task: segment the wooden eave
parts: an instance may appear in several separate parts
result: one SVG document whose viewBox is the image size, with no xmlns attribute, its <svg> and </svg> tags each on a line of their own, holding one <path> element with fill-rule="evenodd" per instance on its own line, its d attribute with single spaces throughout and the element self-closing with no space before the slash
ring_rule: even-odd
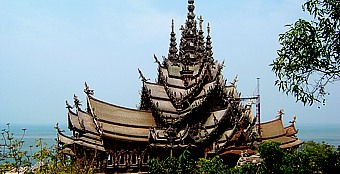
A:
<svg viewBox="0 0 340 174">
<path fill-rule="evenodd" d="M 263 123 L 262 122 L 260 128 L 261 134 L 261 138 L 265 140 L 268 139 L 274 138 L 276 137 L 285 136 L 284 128 L 283 125 L 282 120 L 281 118 L 277 118 L 277 119 Z"/>
<path fill-rule="evenodd" d="M 68 124 L 69 129 L 79 131 L 83 131 L 82 127 L 80 123 L 80 121 L 78 115 L 77 115 L 73 112 L 70 110 L 69 110 L 68 114 L 69 126 Z"/>
<path fill-rule="evenodd" d="M 103 142 L 92 136 L 87 134 L 83 134 L 81 137 L 77 138 L 75 142 L 76 144 L 91 148 L 93 148 L 99 150 L 105 151 L 103 146 Z"/>
<path fill-rule="evenodd" d="M 263 142 L 268 141 L 280 142 L 281 144 L 280 148 L 288 148 L 297 146 L 303 143 L 303 141 L 299 140 L 293 136 L 287 136 L 287 135 L 283 126 L 282 120 L 280 116 L 276 119 L 268 122 L 262 123 L 260 128 L 261 130 L 261 138 Z"/>
<path fill-rule="evenodd" d="M 224 156 L 232 154 L 239 155 L 241 155 L 241 153 L 245 153 L 247 150 L 247 152 L 249 155 L 253 155 L 255 152 L 252 150 L 248 148 L 250 147 L 246 146 L 232 146 L 228 147 L 222 150 L 224 151 L 222 152 L 218 155 L 222 157 Z"/>
<path fill-rule="evenodd" d="M 286 127 L 284 127 L 284 131 L 287 137 L 288 136 L 293 136 L 298 133 L 298 131 L 295 127 L 295 124 L 292 123 L 292 124 Z"/>
<path fill-rule="evenodd" d="M 163 85 L 156 84 L 147 82 L 145 82 L 144 84 L 146 88 L 146 89 L 150 91 L 151 98 L 156 98 L 162 100 L 162 99 L 165 100 L 170 100 L 166 91 L 165 90 Z"/>
<path fill-rule="evenodd" d="M 128 142 L 149 142 L 148 139 L 149 141 L 148 137 L 133 136 L 124 134 L 120 134 L 115 132 L 112 132 L 105 130 L 103 132 L 103 137 L 113 140 L 123 141 Z"/>
<path fill-rule="evenodd" d="M 156 125 L 156 124 L 151 112 L 133 109 L 127 108 L 122 107 L 107 103 L 108 102 L 101 101 L 92 97 L 87 101 L 89 101 L 91 109 L 92 112 L 95 118 L 96 119 L 105 122 L 114 124 L 118 124 L 125 125 L 133 127 L 151 127 Z"/>
<path fill-rule="evenodd" d="M 288 148 L 292 148 L 297 147 L 305 142 L 303 140 L 299 140 L 297 139 L 296 141 L 280 145 L 280 147 L 284 149 Z"/>
<path fill-rule="evenodd" d="M 79 120 L 83 125 L 86 132 L 90 132 L 95 134 L 99 134 L 96 128 L 96 126 L 94 122 L 93 117 L 87 113 L 82 111 L 78 111 L 78 114 Z"/>
<path fill-rule="evenodd" d="M 144 111 L 126 108 L 121 107 L 107 103 L 91 97 L 88 101 L 100 130 L 102 136 L 111 139 L 123 141 L 136 141 L 147 142 L 149 134 L 149 128 L 156 125 L 153 117 L 151 112 Z"/>
<path fill-rule="evenodd" d="M 218 122 L 222 119 L 225 114 L 225 112 L 228 110 L 226 109 L 217 111 L 211 113 L 209 117 L 206 121 L 204 125 L 207 129 L 214 127 L 215 127 Z M 216 125 L 215 123 L 216 121 Z"/>
<path fill-rule="evenodd" d="M 58 141 L 64 144 L 65 144 L 69 145 L 74 144 L 74 140 L 71 138 L 63 134 L 62 132 L 58 131 L 57 137 L 58 135 Z"/>
</svg>

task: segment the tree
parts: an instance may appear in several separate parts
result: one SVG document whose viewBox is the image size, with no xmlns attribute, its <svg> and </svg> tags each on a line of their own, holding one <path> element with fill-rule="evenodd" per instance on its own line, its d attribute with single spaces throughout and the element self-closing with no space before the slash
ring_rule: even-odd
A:
<svg viewBox="0 0 340 174">
<path fill-rule="evenodd" d="M 19 173 L 22 167 L 29 167 L 31 164 L 30 160 L 30 156 L 28 155 L 27 151 L 23 151 L 22 148 L 24 144 L 23 138 L 24 138 L 26 130 L 24 127 L 22 130 L 23 132 L 21 138 L 15 138 L 13 133 L 10 130 L 10 123 L 7 123 L 7 129 L 3 129 L 1 132 L 0 151 L 0 173 L 11 170 L 16 172 Z"/>
<path fill-rule="evenodd" d="M 296 99 L 296 101 L 300 101 L 305 105 L 307 104 L 311 105 L 315 102 L 325 104 L 326 98 L 329 94 L 326 89 L 326 85 L 340 80 L 340 60 L 339 56 L 340 50 L 340 4 L 338 0 L 308 0 L 303 6 L 303 10 L 308 12 L 313 18 L 311 21 L 300 19 L 293 24 L 287 26 L 290 28 L 284 33 L 279 35 L 279 42 L 283 48 L 277 51 L 278 56 L 270 66 L 277 77 L 275 84 L 278 87 L 280 91 L 293 95 Z"/>
<path fill-rule="evenodd" d="M 299 162 L 300 169 L 305 173 L 338 173 L 340 169 L 340 150 L 338 147 L 337 151 L 334 146 L 328 144 L 323 142 L 321 143 L 316 143 L 312 141 L 304 143 L 299 154 L 300 161 Z"/>
</svg>

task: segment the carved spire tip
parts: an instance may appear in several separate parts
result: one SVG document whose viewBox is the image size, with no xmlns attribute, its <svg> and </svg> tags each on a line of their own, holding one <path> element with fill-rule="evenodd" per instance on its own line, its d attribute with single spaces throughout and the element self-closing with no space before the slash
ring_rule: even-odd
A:
<svg viewBox="0 0 340 174">
<path fill-rule="evenodd" d="M 208 35 L 210 35 L 210 29 L 211 31 L 210 24 L 208 21 L 207 32 L 208 30 Z"/>
<path fill-rule="evenodd" d="M 200 30 L 203 30 L 203 25 L 202 25 L 204 21 L 202 16 L 199 17 L 200 24 L 199 22 Z"/>
<path fill-rule="evenodd" d="M 171 23 L 172 31 L 173 33 L 174 31 L 174 19 L 172 19 L 172 25 Z"/>
</svg>

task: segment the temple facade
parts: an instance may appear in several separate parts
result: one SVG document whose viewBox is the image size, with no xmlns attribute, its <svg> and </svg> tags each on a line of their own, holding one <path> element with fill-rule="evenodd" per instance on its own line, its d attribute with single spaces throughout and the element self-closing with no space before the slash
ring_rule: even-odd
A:
<svg viewBox="0 0 340 174">
<path fill-rule="evenodd" d="M 181 33 L 178 46 L 173 20 L 170 35 L 169 53 L 160 60 L 154 55 L 155 61 L 158 65 L 158 76 L 155 82 L 151 82 L 143 75 L 142 71 L 138 70 L 142 83 L 141 97 L 139 107 L 135 109 L 126 108 L 108 103 L 99 99 L 94 96 L 94 92 L 85 82 L 86 105 L 82 106 L 77 96 L 74 94 L 74 105 L 66 104 L 68 111 L 68 127 L 74 134 L 68 137 L 58 127 L 58 140 L 65 154 L 91 159 L 93 161 L 92 165 L 99 171 L 111 172 L 146 171 L 148 167 L 147 160 L 154 157 L 161 158 L 180 154 L 185 150 L 189 150 L 197 157 L 208 157 L 219 154 L 222 158 L 237 157 L 244 150 L 251 152 L 252 148 L 263 141 L 274 140 L 283 141 L 283 149 L 296 146 L 302 143 L 294 136 L 297 132 L 294 126 L 285 128 L 282 123 L 281 118 L 265 124 L 259 124 L 259 96 L 248 98 L 242 98 L 236 88 L 236 80 L 229 82 L 222 77 L 223 64 L 214 59 L 209 24 L 207 25 L 206 36 L 203 27 L 203 20 L 201 15 L 198 19 L 194 12 L 194 0 L 188 0 L 188 10 L 186 22 L 180 29 Z M 256 107 L 257 114 L 253 116 L 253 109 L 254 101 L 258 101 Z"/>
</svg>

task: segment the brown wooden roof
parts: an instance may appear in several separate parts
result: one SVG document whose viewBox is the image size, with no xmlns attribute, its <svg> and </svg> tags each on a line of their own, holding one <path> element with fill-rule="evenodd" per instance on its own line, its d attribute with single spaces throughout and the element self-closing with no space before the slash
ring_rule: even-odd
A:
<svg viewBox="0 0 340 174">
<path fill-rule="evenodd" d="M 68 124 L 69 129 L 76 130 L 82 130 L 82 128 L 80 124 L 79 117 L 78 118 L 77 114 L 74 113 L 70 110 L 69 110 L 68 114 L 68 118 L 69 122 L 68 120 L 69 126 Z"/>
<path fill-rule="evenodd" d="M 284 128 L 284 132 L 286 133 L 286 136 L 293 136 L 298 133 L 298 130 L 296 129 L 294 124 L 292 124 Z"/>
<path fill-rule="evenodd" d="M 149 134 L 149 128 L 156 125 L 153 117 L 151 112 L 149 112 L 120 107 L 89 97 L 88 101 L 92 111 L 97 120 L 103 136 L 124 141 L 142 141 L 147 142 Z"/>
<path fill-rule="evenodd" d="M 92 111 L 94 115 L 98 120 L 102 122 L 106 122 L 110 124 L 117 124 L 124 125 L 128 127 L 143 127 L 148 128 L 154 126 L 156 126 L 156 124 L 153 117 L 151 112 L 144 111 L 132 109 L 121 107 L 101 101 L 92 97 L 89 97 L 88 100 L 89 103 Z"/>
<path fill-rule="evenodd" d="M 74 142 L 75 141 L 71 138 L 65 135 L 58 131 L 58 136 L 57 134 L 58 141 L 59 141 L 65 144 L 73 144 Z"/>
<path fill-rule="evenodd" d="M 272 121 L 261 123 L 260 129 L 261 127 L 261 132 L 262 140 L 263 142 L 268 141 L 280 142 L 282 145 L 279 147 L 284 148 L 289 148 L 297 146 L 303 143 L 303 141 L 297 139 L 296 137 L 288 135 L 288 137 L 283 126 L 282 120 L 281 117 L 278 117 L 278 118 Z"/>
<path fill-rule="evenodd" d="M 295 140 L 296 141 L 292 142 L 285 144 L 280 145 L 280 147 L 284 149 L 294 147 L 296 147 L 304 143 L 304 141 L 302 140 L 297 140 L 299 139 Z"/>
<path fill-rule="evenodd" d="M 268 122 L 262 123 L 261 124 L 261 135 L 263 140 L 270 139 L 278 137 L 285 136 L 284 128 L 283 125 L 281 117 L 276 119 Z"/>
<path fill-rule="evenodd" d="M 91 115 L 87 113 L 82 111 L 78 111 L 78 115 L 79 119 L 81 125 L 83 125 L 85 130 L 90 132 L 98 134 L 98 132 L 92 116 Z"/>
<path fill-rule="evenodd" d="M 104 146 L 103 148 L 103 143 L 99 136 L 94 136 L 94 135 L 90 133 L 87 133 L 80 136 L 80 137 L 76 139 L 75 143 L 79 145 L 85 146 L 86 147 L 93 148 L 98 150 L 105 151 Z"/>
<path fill-rule="evenodd" d="M 215 121 L 216 123 L 219 122 L 221 120 L 227 110 L 228 109 L 226 109 L 217 111 L 211 113 L 209 117 L 206 121 L 204 125 L 206 127 L 214 127 L 215 125 Z"/>
<path fill-rule="evenodd" d="M 58 131 L 58 141 L 62 142 L 61 143 L 69 145 L 76 144 L 87 147 L 103 151 L 105 151 L 103 144 L 101 140 L 98 139 L 101 137 L 91 134 L 84 134 L 79 136 L 81 137 L 69 137 L 63 134 L 62 132 Z"/>
<path fill-rule="evenodd" d="M 145 83 L 145 87 L 151 92 L 151 97 L 154 98 L 158 98 L 162 99 L 169 100 L 169 98 L 165 90 L 163 85 L 154 84 L 150 83 Z"/>
</svg>

